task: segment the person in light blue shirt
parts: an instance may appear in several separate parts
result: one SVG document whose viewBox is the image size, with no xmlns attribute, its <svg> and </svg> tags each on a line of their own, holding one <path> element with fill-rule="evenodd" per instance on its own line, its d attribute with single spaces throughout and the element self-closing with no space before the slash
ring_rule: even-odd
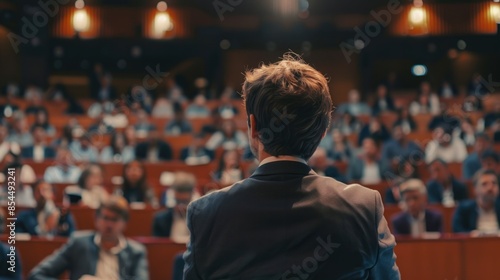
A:
<svg viewBox="0 0 500 280">
<path fill-rule="evenodd" d="M 86 134 L 81 137 L 79 141 L 73 141 L 69 146 L 73 157 L 76 161 L 87 162 L 98 162 L 99 154 L 97 148 L 93 146 L 91 142 L 90 135 Z"/>
<path fill-rule="evenodd" d="M 56 158 L 56 164 L 47 168 L 44 174 L 44 180 L 50 183 L 71 183 L 73 184 L 77 182 L 80 176 L 81 172 L 80 168 L 74 165 L 74 160 L 70 151 L 66 148 L 62 148 L 58 150 Z"/>
</svg>

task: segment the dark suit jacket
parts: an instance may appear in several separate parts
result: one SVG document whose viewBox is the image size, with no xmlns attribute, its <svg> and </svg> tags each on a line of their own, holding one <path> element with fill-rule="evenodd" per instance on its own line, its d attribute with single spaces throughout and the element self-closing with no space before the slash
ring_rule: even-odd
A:
<svg viewBox="0 0 500 280">
<path fill-rule="evenodd" d="M 308 166 L 300 162 L 288 161 L 279 161 L 265 164 L 257 168 L 251 177 L 192 202 L 188 208 L 187 221 L 191 234 L 191 239 L 184 257 L 186 262 L 184 274 L 186 280 L 205 279 L 381 279 L 387 280 L 400 279 L 399 271 L 396 265 L 394 252 L 395 240 L 388 227 L 383 214 L 383 205 L 379 193 L 359 185 L 346 185 L 331 178 L 319 176 Z"/>
<path fill-rule="evenodd" d="M 410 221 L 411 218 L 408 212 L 403 212 L 398 214 L 392 219 L 394 234 L 408 235 L 411 234 L 411 225 Z M 428 209 L 425 209 L 425 224 L 427 232 L 442 232 L 442 214 Z"/>
<path fill-rule="evenodd" d="M 34 146 L 30 146 L 28 147 L 22 148 L 21 154 L 22 158 L 27 159 L 33 159 L 34 155 Z M 51 147 L 45 146 L 44 149 L 44 159 L 50 159 L 55 158 L 56 154 L 55 150 Z"/>
<path fill-rule="evenodd" d="M 173 221 L 173 209 L 168 208 L 155 214 L 153 224 L 153 236 L 158 237 L 170 237 L 171 229 Z"/>
<path fill-rule="evenodd" d="M 474 200 L 467 200 L 459 203 L 459 204 L 455 211 L 453 218 L 453 231 L 458 233 L 459 232 L 470 232 L 477 229 L 477 225 L 479 213 L 477 202 Z M 500 197 L 496 202 L 495 206 L 495 210 L 497 219 L 500 226 Z"/>
<path fill-rule="evenodd" d="M 172 151 L 170 147 L 166 142 L 162 141 L 161 140 L 158 144 L 158 159 L 161 160 L 171 160 L 172 158 Z M 149 144 L 148 142 L 144 142 L 138 144 L 135 149 L 136 157 L 136 159 L 141 160 L 146 160 L 148 155 Z"/>
<path fill-rule="evenodd" d="M 84 233 L 70 239 L 62 248 L 46 258 L 31 271 L 28 279 L 33 280 L 39 280 L 56 279 L 64 272 L 68 269 L 70 275 L 69 279 L 76 280 L 86 274 L 95 276 L 97 264 L 99 257 L 99 248 L 94 242 L 95 233 Z M 149 278 L 147 255 L 145 247 L 140 243 L 127 239 L 127 246 L 118 254 L 120 279 L 135 279 L 148 280 Z"/>
<path fill-rule="evenodd" d="M 442 203 L 443 197 L 443 191 L 444 191 L 443 187 L 438 181 L 433 180 L 427 183 L 428 198 L 430 203 Z M 457 201 L 468 199 L 468 194 L 466 185 L 460 182 L 454 178 L 452 178 L 452 187 L 454 199 Z"/>
</svg>

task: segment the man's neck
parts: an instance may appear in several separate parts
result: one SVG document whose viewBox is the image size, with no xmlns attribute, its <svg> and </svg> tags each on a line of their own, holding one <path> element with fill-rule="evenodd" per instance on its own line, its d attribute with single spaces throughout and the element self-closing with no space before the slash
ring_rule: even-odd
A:
<svg viewBox="0 0 500 280">
<path fill-rule="evenodd" d="M 494 203 L 489 201 L 487 202 L 479 198 L 477 200 L 478 205 L 482 210 L 487 212 L 492 210 L 493 208 L 494 210 Z"/>
</svg>

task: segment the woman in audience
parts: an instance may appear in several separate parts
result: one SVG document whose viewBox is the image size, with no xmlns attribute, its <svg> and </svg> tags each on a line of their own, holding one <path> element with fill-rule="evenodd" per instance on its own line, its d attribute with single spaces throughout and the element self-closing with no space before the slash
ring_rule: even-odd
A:
<svg viewBox="0 0 500 280">
<path fill-rule="evenodd" d="M 123 172 L 123 183 L 120 189 L 117 190 L 117 193 L 123 196 L 130 203 L 143 203 L 151 205 L 155 207 L 159 204 L 158 203 L 153 190 L 148 184 L 145 166 L 140 161 L 134 160 L 124 165 Z"/>
<path fill-rule="evenodd" d="M 407 107 L 403 107 L 399 109 L 398 108 L 397 114 L 398 112 L 398 117 L 393 126 L 398 125 L 402 127 L 404 134 L 408 134 L 416 130 L 417 128 L 416 122 L 414 120 Z"/>
<path fill-rule="evenodd" d="M 329 158 L 335 161 L 347 162 L 354 154 L 354 149 L 348 139 L 343 135 L 339 129 L 333 128 L 329 136 L 324 138 L 329 140 L 329 143 L 321 146 L 327 150 L 328 159 Z"/>
<path fill-rule="evenodd" d="M 139 136 L 146 135 L 150 132 L 157 129 L 156 126 L 151 123 L 148 118 L 148 113 L 143 109 L 139 109 L 135 115 L 137 119 L 137 120 L 133 127 L 134 127 L 136 134 L 141 135 Z"/>
<path fill-rule="evenodd" d="M 11 174 L 15 174 L 15 190 L 14 194 L 16 206 L 23 207 L 34 207 L 35 203 L 33 191 L 30 185 L 36 182 L 36 175 L 32 167 L 22 163 L 20 157 L 11 152 L 5 157 L 5 166 L 3 174 L 3 186 L 1 189 L 1 205 L 7 205 L 9 200 L 9 192 L 13 192 L 10 187 L 6 178 L 9 178 Z"/>
<path fill-rule="evenodd" d="M 101 153 L 100 158 L 100 163 L 113 163 L 111 162 L 126 163 L 132 161 L 135 157 L 134 147 L 130 146 L 126 137 L 124 133 L 119 132 L 112 134 L 110 146 L 104 148 Z"/>
<path fill-rule="evenodd" d="M 358 146 L 361 146 L 361 144 L 365 138 L 370 137 L 368 138 L 373 138 L 376 142 L 381 143 L 385 142 L 387 140 L 391 137 L 389 132 L 385 126 L 383 125 L 378 116 L 373 116 L 375 117 L 371 117 L 369 123 L 366 124 L 361 130 L 359 134 L 358 141 Z"/>
<path fill-rule="evenodd" d="M 221 130 L 213 134 L 206 144 L 206 148 L 213 151 L 220 147 L 226 150 L 239 149 L 244 149 L 247 145 L 248 141 L 247 139 L 247 135 L 241 131 L 237 130 L 234 120 L 230 119 L 225 119 L 221 126 Z"/>
<path fill-rule="evenodd" d="M 432 93 L 430 85 L 428 82 L 423 82 L 421 85 L 419 95 L 417 99 L 410 104 L 410 111 L 411 115 L 424 114 L 430 114 L 435 115 L 439 114 L 440 110 L 440 104 L 438 96 L 434 93 Z"/>
<path fill-rule="evenodd" d="M 47 136 L 51 137 L 55 136 L 56 132 L 55 128 L 49 123 L 49 120 L 48 111 L 44 108 L 37 111 L 35 117 L 35 121 L 31 128 L 33 128 L 37 126 L 39 126 L 43 127 L 45 131 Z"/>
<path fill-rule="evenodd" d="M 181 104 L 175 102 L 174 107 L 174 112 L 175 114 L 173 119 L 166 125 L 165 130 L 165 134 L 173 136 L 182 134 L 191 133 L 192 131 L 192 127 L 189 121 L 185 119 L 184 111 Z"/>
<path fill-rule="evenodd" d="M 96 164 L 90 164 L 84 169 L 79 178 L 76 186 L 67 186 L 64 192 L 65 194 L 65 204 L 75 204 L 79 203 L 82 205 L 87 206 L 93 209 L 98 209 L 102 202 L 106 200 L 109 196 L 108 192 L 104 189 L 103 185 L 103 181 L 104 181 L 102 168 Z"/>
<path fill-rule="evenodd" d="M 349 135 L 357 133 L 361 130 L 361 124 L 356 117 L 347 112 L 344 113 L 340 115 L 336 114 L 334 114 L 332 124 L 332 129 L 337 129 L 344 135 Z"/>
<path fill-rule="evenodd" d="M 476 138 L 475 134 L 476 134 L 474 127 L 472 123 L 472 120 L 468 118 L 464 118 L 461 123 L 459 136 L 468 148 L 469 147 L 475 146 L 474 145 Z"/>
<path fill-rule="evenodd" d="M 243 179 L 244 173 L 240 166 L 240 158 L 239 154 L 237 150 L 233 149 L 234 150 L 226 150 L 221 157 L 218 168 L 212 175 L 213 180 L 218 183 L 220 187 L 225 187 Z"/>
<path fill-rule="evenodd" d="M 186 113 L 186 117 L 189 118 L 208 118 L 210 115 L 210 111 L 206 105 L 206 98 L 203 94 L 198 94 L 194 99 L 192 104 L 187 107 Z"/>
<path fill-rule="evenodd" d="M 31 209 L 20 212 L 17 218 L 16 232 L 21 233 L 27 233 L 33 236 L 53 237 L 58 236 L 69 237 L 75 229 L 75 225 L 73 217 L 67 208 L 57 208 L 54 201 L 54 193 L 52 185 L 42 180 L 37 182 L 33 187 L 34 191 L 34 195 L 36 202 L 36 208 Z"/>
<path fill-rule="evenodd" d="M 396 109 L 391 95 L 388 92 L 388 88 L 384 85 L 382 84 L 377 87 L 376 94 L 376 98 L 373 104 L 372 111 L 372 115 L 377 115 L 383 112 L 389 111 L 393 111 Z"/>
</svg>

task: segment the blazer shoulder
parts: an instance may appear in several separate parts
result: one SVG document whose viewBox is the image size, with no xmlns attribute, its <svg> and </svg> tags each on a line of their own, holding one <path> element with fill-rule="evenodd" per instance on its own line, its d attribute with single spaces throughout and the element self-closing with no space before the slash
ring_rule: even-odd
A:
<svg viewBox="0 0 500 280">
<path fill-rule="evenodd" d="M 230 186 L 219 190 L 215 191 L 205 195 L 191 202 L 188 207 L 188 211 L 190 215 L 196 215 L 201 213 L 204 212 L 209 209 L 213 209 L 213 207 L 208 208 L 209 204 L 211 206 L 215 205 L 220 204 L 222 200 L 226 197 L 232 186 Z"/>
</svg>

